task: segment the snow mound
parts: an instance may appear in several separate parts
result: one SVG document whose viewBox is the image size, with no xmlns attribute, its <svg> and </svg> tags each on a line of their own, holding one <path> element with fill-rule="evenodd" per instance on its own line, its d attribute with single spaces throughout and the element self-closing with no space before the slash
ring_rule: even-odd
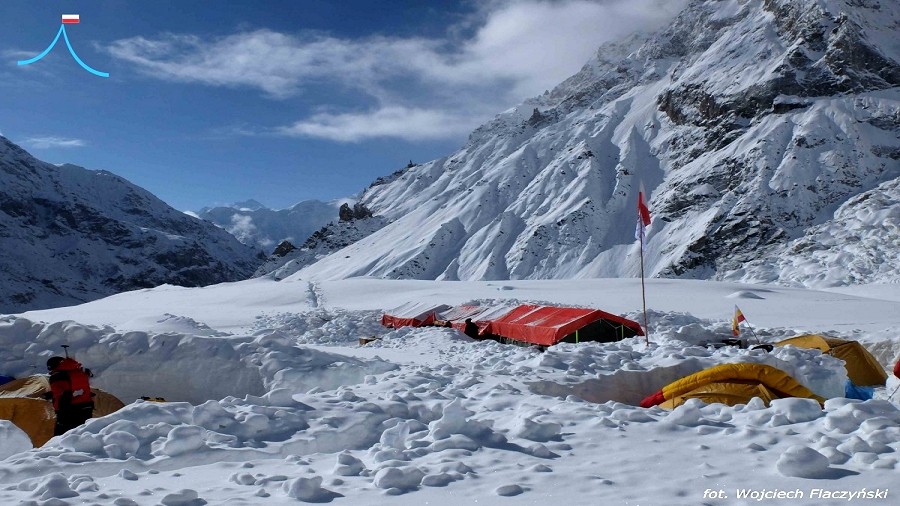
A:
<svg viewBox="0 0 900 506">
<path fill-rule="evenodd" d="M 0 320 L 0 345 L 9 353 L 5 371 L 16 376 L 25 376 L 42 369 L 47 358 L 59 353 L 60 345 L 69 344 L 69 351 L 94 372 L 93 384 L 116 395 L 126 403 L 144 396 L 161 397 L 171 401 L 183 400 L 198 404 L 210 399 L 249 395 L 260 396 L 286 383 L 296 387 L 333 389 L 339 386 L 362 382 L 367 375 L 384 372 L 396 366 L 380 360 L 360 360 L 325 352 L 297 347 L 293 338 L 278 330 L 265 329 L 255 332 L 253 336 L 214 336 L 173 333 L 117 332 L 111 328 L 82 325 L 68 321 L 49 324 L 35 323 L 23 318 L 7 317 Z M 204 371 L 215 371 L 215 374 L 197 374 L 198 356 L 204 365 Z M 304 321 L 316 320 L 314 315 Z"/>
<path fill-rule="evenodd" d="M 31 449 L 32 445 L 28 435 L 11 422 L 6 420 L 0 420 L 0 461 L 17 453 Z"/>
<path fill-rule="evenodd" d="M 197 491 L 190 489 L 183 489 L 178 492 L 167 494 L 160 500 L 160 504 L 164 506 L 203 506 L 208 502 L 199 497 Z"/>
<path fill-rule="evenodd" d="M 328 502 L 333 498 L 340 495 L 321 487 L 323 477 L 317 476 L 311 478 L 301 477 L 285 482 L 283 486 L 283 489 L 289 497 L 297 499 L 306 502 Z"/>
<path fill-rule="evenodd" d="M 778 471 L 785 476 L 789 476 L 807 478 L 817 478 L 824 477 L 829 469 L 830 463 L 828 458 L 815 450 L 805 446 L 796 445 L 790 447 L 787 451 L 782 454 L 776 464 Z"/>
<path fill-rule="evenodd" d="M 757 291 L 742 290 L 742 291 L 735 292 L 727 296 L 728 298 L 749 299 L 753 299 L 762 300 L 766 297 L 764 297 L 755 292 Z"/>
</svg>

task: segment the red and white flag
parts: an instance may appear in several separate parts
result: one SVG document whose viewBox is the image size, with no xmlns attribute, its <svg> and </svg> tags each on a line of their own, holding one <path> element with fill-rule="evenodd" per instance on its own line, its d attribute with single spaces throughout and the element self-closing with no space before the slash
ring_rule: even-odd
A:
<svg viewBox="0 0 900 506">
<path fill-rule="evenodd" d="M 638 196 L 638 217 L 635 232 L 635 239 L 640 240 L 643 248 L 644 240 L 644 228 L 651 223 L 651 219 L 649 210 L 644 200 L 644 193 L 643 186 L 642 184 Z"/>
<path fill-rule="evenodd" d="M 78 24 L 80 21 L 80 14 L 62 14 L 62 24 Z"/>
<path fill-rule="evenodd" d="M 644 200 L 644 193 L 643 186 L 639 192 L 638 199 L 638 214 L 640 220 L 644 226 L 650 225 L 651 221 L 651 218 L 649 210 Z"/>
</svg>

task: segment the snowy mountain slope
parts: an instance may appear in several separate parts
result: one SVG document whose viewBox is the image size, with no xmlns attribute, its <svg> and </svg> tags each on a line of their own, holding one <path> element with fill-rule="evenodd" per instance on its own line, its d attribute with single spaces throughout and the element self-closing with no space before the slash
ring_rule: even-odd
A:
<svg viewBox="0 0 900 506">
<path fill-rule="evenodd" d="M 39 161 L 7 139 L 0 137 L 0 300 L 0 313 L 80 303 L 125 290 L 155 286 L 165 283 L 195 286 L 240 279 L 249 275 L 259 262 L 253 251 L 219 228 L 173 209 L 148 192 L 109 172 L 88 170 L 70 165 L 57 166 Z"/>
<path fill-rule="evenodd" d="M 273 210 L 253 200 L 230 205 L 202 209 L 196 214 L 201 218 L 211 222 L 226 230 L 243 243 L 261 249 L 268 255 L 284 239 L 296 244 L 301 243 L 317 230 L 332 221 L 337 219 L 339 207 L 350 199 L 339 199 L 327 202 L 315 200 L 302 201 L 287 209 Z"/>
<path fill-rule="evenodd" d="M 553 91 L 505 112 L 472 133 L 466 146 L 449 156 L 397 173 L 366 190 L 360 200 L 391 224 L 300 272 L 305 278 L 336 279 L 362 275 L 395 278 L 484 280 L 638 275 L 637 247 L 633 236 L 637 188 L 642 183 L 649 193 L 654 222 L 648 230 L 647 270 L 650 275 L 701 277 L 724 276 L 824 223 L 848 200 L 900 176 L 900 50 L 895 34 L 900 23 L 900 4 L 883 2 L 831 0 L 697 1 L 661 32 L 601 47 L 595 59 Z"/>
<path fill-rule="evenodd" d="M 885 283 L 900 283 L 900 184 L 900 178 L 886 182 L 872 190 L 851 198 L 836 211 L 832 220 L 807 230 L 803 236 L 775 249 L 764 257 L 726 274 L 725 279 L 749 282 L 778 282 L 789 284 L 824 287 L 863 283 L 872 279 Z"/>
</svg>

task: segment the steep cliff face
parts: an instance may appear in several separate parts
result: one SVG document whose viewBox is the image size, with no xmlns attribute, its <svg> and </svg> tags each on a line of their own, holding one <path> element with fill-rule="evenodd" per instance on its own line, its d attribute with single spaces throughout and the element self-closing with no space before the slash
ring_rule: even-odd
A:
<svg viewBox="0 0 900 506">
<path fill-rule="evenodd" d="M 0 291 L 0 313 L 73 304 L 127 290 L 169 283 L 187 286 L 199 286 L 248 277 L 260 262 L 252 249 L 244 246 L 223 230 L 171 208 L 148 192 L 109 172 L 88 170 L 71 165 L 57 166 L 41 162 L 5 138 L 0 137 Z"/>
<path fill-rule="evenodd" d="M 360 201 L 391 224 L 302 270 L 302 276 L 336 278 L 364 275 L 384 277 L 455 279 L 554 278 L 637 275 L 639 251 L 633 236 L 638 184 L 646 188 L 655 220 L 648 230 L 647 269 L 651 275 L 720 278 L 779 252 L 782 245 L 835 218 L 835 211 L 849 200 L 900 176 L 900 11 L 898 4 L 863 0 L 712 0 L 693 2 L 666 30 L 602 46 L 593 61 L 552 91 L 501 114 L 472 133 L 465 147 L 449 156 L 399 172 L 366 189 Z"/>
</svg>

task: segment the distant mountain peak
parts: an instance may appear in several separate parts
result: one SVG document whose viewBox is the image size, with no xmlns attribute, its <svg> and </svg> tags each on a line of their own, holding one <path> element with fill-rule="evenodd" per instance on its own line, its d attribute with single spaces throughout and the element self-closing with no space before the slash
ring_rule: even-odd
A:
<svg viewBox="0 0 900 506">
<path fill-rule="evenodd" d="M 263 209 L 267 209 L 267 207 L 259 202 L 253 199 L 249 199 L 244 201 L 234 203 L 229 206 L 240 210 L 244 210 L 255 211 Z"/>
<path fill-rule="evenodd" d="M 326 202 L 315 200 L 302 201 L 286 209 L 274 210 L 267 207 L 255 200 L 251 199 L 226 206 L 202 208 L 197 214 L 200 218 L 211 222 L 224 229 L 245 244 L 259 249 L 268 254 L 277 245 L 286 240 L 293 243 L 301 244 L 316 231 L 328 223 L 339 219 L 339 209 L 348 199 L 342 199 Z"/>
</svg>

